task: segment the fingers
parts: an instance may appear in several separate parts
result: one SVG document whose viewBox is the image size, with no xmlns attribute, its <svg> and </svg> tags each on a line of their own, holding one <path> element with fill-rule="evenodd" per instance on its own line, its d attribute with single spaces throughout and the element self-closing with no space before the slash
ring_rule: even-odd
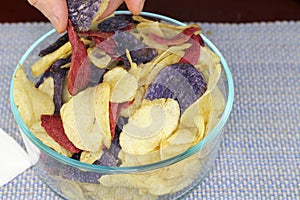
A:
<svg viewBox="0 0 300 200">
<path fill-rule="evenodd" d="M 67 5 L 66 0 L 28 0 L 28 1 L 31 5 L 35 7 L 43 13 L 50 21 L 56 30 L 60 33 L 65 31 L 67 27 L 68 16 Z"/>
<path fill-rule="evenodd" d="M 125 0 L 110 0 L 109 4 L 107 8 L 104 12 L 99 18 L 100 19 L 102 19 L 112 14 L 124 1 Z"/>
<path fill-rule="evenodd" d="M 140 14 L 140 13 L 142 10 L 144 6 L 145 0 L 125 0 L 125 2 L 128 8 L 131 12 L 132 14 L 136 15 Z"/>
<path fill-rule="evenodd" d="M 140 13 L 142 10 L 143 9 L 145 0 L 125 0 L 126 5 L 131 12 L 132 13 L 136 15 L 140 14 Z M 110 0 L 108 8 L 105 11 L 99 18 L 100 19 L 102 19 L 112 14 L 124 1 L 124 0 Z"/>
</svg>

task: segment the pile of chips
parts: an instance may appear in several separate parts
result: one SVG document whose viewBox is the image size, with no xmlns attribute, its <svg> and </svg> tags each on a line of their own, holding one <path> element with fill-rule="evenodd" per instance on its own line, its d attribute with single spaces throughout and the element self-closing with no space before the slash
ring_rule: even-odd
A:
<svg viewBox="0 0 300 200">
<path fill-rule="evenodd" d="M 221 75 L 221 67 L 219 57 L 206 47 L 200 35 L 201 28 L 195 24 L 187 26 L 176 26 L 144 18 L 140 16 L 124 15 L 116 15 L 96 23 L 88 30 L 79 30 L 69 21 L 67 32 L 51 45 L 39 53 L 40 59 L 35 62 L 31 68 L 33 76 L 38 77 L 38 81 L 34 83 L 28 80 L 26 73 L 21 66 L 17 69 L 14 79 L 14 99 L 22 119 L 34 135 L 46 145 L 62 155 L 91 164 L 113 166 L 135 166 L 148 164 L 167 159 L 182 153 L 203 139 L 216 124 L 222 113 L 225 105 L 225 100 L 217 85 Z M 155 175 L 152 184 L 137 187 L 147 188 L 148 193 L 159 195 L 172 192 L 170 188 L 166 187 L 162 191 L 155 183 L 163 178 L 164 174 L 176 173 L 159 172 Z M 99 182 L 105 186 L 112 187 L 121 184 L 125 175 L 101 176 Z M 148 178 L 137 176 L 132 187 L 136 187 L 136 180 Z M 189 164 L 188 169 L 194 168 Z"/>
</svg>

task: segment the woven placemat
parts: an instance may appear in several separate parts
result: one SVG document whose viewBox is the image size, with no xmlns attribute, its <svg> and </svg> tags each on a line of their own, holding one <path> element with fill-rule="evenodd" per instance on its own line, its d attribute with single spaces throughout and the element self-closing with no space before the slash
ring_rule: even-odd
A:
<svg viewBox="0 0 300 200">
<path fill-rule="evenodd" d="M 271 23 L 225 24 L 201 24 L 203 33 L 218 47 L 226 59 L 233 74 L 235 85 L 235 101 L 232 113 L 228 121 L 217 160 L 213 169 L 205 179 L 187 195 L 186 199 L 300 199 L 300 192 L 300 96 L 300 22 L 275 22 Z M 0 61 L 1 67 L 0 96 L 0 126 L 22 145 L 21 137 L 17 134 L 17 127 L 11 112 L 9 102 L 9 87 L 12 74 L 18 61 L 29 46 L 44 33 L 53 28 L 47 23 L 18 23 L 16 24 L 0 24 Z M 44 199 L 61 199 L 43 183 L 32 169 L 29 169 L 9 183 L 0 188 L 0 199 L 12 200 L 21 199 L 39 200 Z"/>
</svg>

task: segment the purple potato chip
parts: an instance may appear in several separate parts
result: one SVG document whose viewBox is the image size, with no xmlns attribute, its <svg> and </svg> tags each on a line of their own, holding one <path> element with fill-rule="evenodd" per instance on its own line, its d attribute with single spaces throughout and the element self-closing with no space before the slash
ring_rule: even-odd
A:
<svg viewBox="0 0 300 200">
<path fill-rule="evenodd" d="M 51 77 L 53 78 L 54 84 L 54 93 L 53 100 L 55 107 L 54 115 L 55 114 L 60 114 L 60 110 L 62 106 L 62 97 L 64 82 L 66 74 L 66 73 L 68 69 L 62 68 L 60 67 L 68 63 L 70 63 L 71 59 L 71 57 L 66 57 L 68 58 L 63 58 L 59 59 L 52 64 L 49 69 L 44 72 L 44 73 L 40 78 L 35 85 L 36 89 L 37 88 L 43 83 L 46 78 Z"/>
<path fill-rule="evenodd" d="M 130 53 L 130 54 L 132 61 L 138 64 L 145 63 L 146 63 L 150 61 L 157 56 L 158 53 L 156 49 L 148 47 L 134 36 L 128 32 L 125 31 L 121 32 L 117 31 L 112 38 L 114 40 L 115 44 L 115 51 L 118 56 L 120 56 L 123 61 L 126 68 L 126 69 L 130 69 L 130 64 L 128 59 L 126 55 L 126 48 Z"/>
<path fill-rule="evenodd" d="M 130 26 L 133 22 L 132 16 L 128 15 L 117 15 L 112 17 L 111 17 L 104 20 L 100 23 L 98 25 L 99 30 L 103 31 L 104 32 L 114 32 L 119 30 L 123 30 Z"/>
<path fill-rule="evenodd" d="M 67 0 L 67 4 L 68 10 L 69 19 L 71 20 L 74 26 L 77 31 L 88 31 L 94 18 L 99 8 L 100 3 L 101 5 L 102 0 L 75 0 L 77 1 L 71 0 Z"/>
<path fill-rule="evenodd" d="M 134 36 L 130 33 L 126 31 L 117 31 L 112 37 L 115 43 L 115 51 L 118 55 L 122 55 L 126 53 L 126 49 L 129 51 L 133 51 L 145 48 L 145 44 L 141 42 Z"/>
<path fill-rule="evenodd" d="M 91 74 L 90 79 L 88 85 L 88 87 L 92 87 L 97 85 L 103 81 L 103 77 L 104 75 L 107 71 L 107 69 L 104 69 L 96 67 L 95 65 L 91 63 L 91 67 L 90 65 L 91 70 Z"/>
<path fill-rule="evenodd" d="M 149 86 L 145 94 L 145 98 L 152 100 L 160 98 L 171 98 L 178 101 L 180 108 L 181 114 L 194 102 L 203 95 L 206 90 L 207 85 L 206 81 L 201 72 L 198 71 L 193 65 L 186 63 L 179 63 L 173 64 L 168 66 L 161 70 L 157 76 Z"/>
<path fill-rule="evenodd" d="M 53 43 L 48 46 L 44 49 L 40 51 L 39 56 L 42 57 L 55 51 L 61 47 L 62 46 L 69 41 L 68 34 L 66 33 L 60 37 Z"/>
</svg>

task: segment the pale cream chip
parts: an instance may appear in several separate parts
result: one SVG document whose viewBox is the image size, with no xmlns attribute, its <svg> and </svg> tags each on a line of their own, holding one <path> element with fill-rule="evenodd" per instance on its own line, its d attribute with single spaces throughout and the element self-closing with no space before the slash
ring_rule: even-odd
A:
<svg viewBox="0 0 300 200">
<path fill-rule="evenodd" d="M 116 67 L 109 71 L 104 75 L 104 79 L 103 82 L 107 82 L 110 86 L 111 91 L 110 100 L 111 102 L 118 103 L 127 102 L 133 100 L 134 97 L 137 91 L 138 85 L 138 83 L 135 77 L 122 68 L 120 67 Z"/>
<path fill-rule="evenodd" d="M 191 24 L 187 26 L 181 26 L 173 25 L 165 23 L 160 23 L 159 26 L 164 35 L 164 38 L 173 38 L 177 36 L 178 34 L 182 34 L 180 33 L 188 28 L 195 27 L 195 28 L 199 28 L 200 30 L 194 33 L 195 34 L 200 34 L 200 33 L 201 28 L 196 24 Z"/>
<path fill-rule="evenodd" d="M 103 51 L 100 48 L 96 47 L 91 47 L 87 49 L 88 55 L 88 57 L 93 64 L 99 68 L 106 68 L 111 62 L 111 57 L 108 55 Z"/>
<path fill-rule="evenodd" d="M 176 100 L 170 99 L 156 99 L 152 101 L 145 99 L 142 103 L 141 107 L 129 118 L 129 122 L 123 128 L 123 130 L 120 135 L 120 144 L 123 150 L 124 151 L 131 154 L 146 154 L 152 151 L 160 145 L 160 142 L 170 136 L 177 127 L 180 113 L 179 106 Z"/>
<path fill-rule="evenodd" d="M 94 103 L 96 87 L 92 87 L 94 88 L 89 88 L 79 93 L 62 106 L 61 111 L 61 116 L 65 132 L 70 141 L 78 148 L 87 151 L 96 152 L 100 151 L 103 147 L 103 133 L 102 133 L 98 123 L 95 123 L 95 112 Z"/>
<path fill-rule="evenodd" d="M 37 89 L 34 85 L 27 77 L 22 67 L 19 66 L 14 76 L 14 92 L 13 90 L 14 101 L 16 105 L 22 119 L 27 127 L 31 127 L 35 123 L 39 121 L 42 114 L 48 114 L 50 115 L 54 113 L 54 105 L 52 97 L 45 93 Z"/>
</svg>

